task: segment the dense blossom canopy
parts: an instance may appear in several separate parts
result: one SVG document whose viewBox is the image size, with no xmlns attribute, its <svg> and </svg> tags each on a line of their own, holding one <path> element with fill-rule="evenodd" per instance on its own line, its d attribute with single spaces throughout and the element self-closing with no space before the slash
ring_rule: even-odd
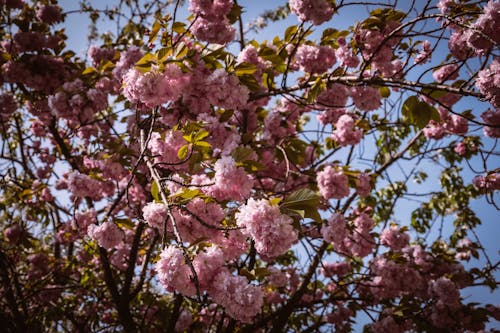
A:
<svg viewBox="0 0 500 333">
<path fill-rule="evenodd" d="M 382 1 L 282 0 L 273 9 L 255 13 L 255 3 L 232 0 L 128 0 L 104 7 L 97 1 L 81 1 L 78 8 L 55 0 L 0 0 L 0 239 L 0 318 L 5 332 L 327 332 L 399 332 L 484 332 L 500 321 L 500 305 L 476 297 L 475 291 L 489 289 L 498 295 L 500 259 L 496 249 L 484 245 L 477 231 L 496 222 L 500 181 L 498 139 L 500 135 L 500 1 L 496 0 Z M 75 18 L 90 20 L 89 45 L 85 52 L 75 52 L 66 32 Z M 492 217 L 482 219 L 476 203 Z"/>
</svg>

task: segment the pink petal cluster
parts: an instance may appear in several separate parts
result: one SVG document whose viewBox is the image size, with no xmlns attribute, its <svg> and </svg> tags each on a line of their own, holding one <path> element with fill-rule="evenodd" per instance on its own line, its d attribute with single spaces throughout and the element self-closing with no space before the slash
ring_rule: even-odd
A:
<svg viewBox="0 0 500 333">
<path fill-rule="evenodd" d="M 371 179 L 370 175 L 369 175 L 365 173 L 360 173 L 357 178 L 356 189 L 356 193 L 361 197 L 366 197 L 370 194 L 371 190 L 371 185 L 370 183 Z"/>
<path fill-rule="evenodd" d="M 125 51 L 121 52 L 119 61 L 116 64 L 113 70 L 113 74 L 118 81 L 121 82 L 125 74 L 133 67 L 135 63 L 143 57 L 143 53 L 138 46 L 131 46 Z"/>
<path fill-rule="evenodd" d="M 94 200 L 101 200 L 105 194 L 110 194 L 108 193 L 104 193 L 107 189 L 103 187 L 103 183 L 87 175 L 75 171 L 69 174 L 67 182 L 68 189 L 74 196 L 82 198 L 88 197 Z"/>
<path fill-rule="evenodd" d="M 378 89 L 372 87 L 366 86 L 356 86 L 351 89 L 351 96 L 355 106 L 359 109 L 363 111 L 369 111 L 374 110 L 380 107 L 381 103 L 381 96 Z"/>
<path fill-rule="evenodd" d="M 342 37 L 337 40 L 339 47 L 336 51 L 336 55 L 340 62 L 342 66 L 344 66 L 354 68 L 358 66 L 360 62 L 360 61 L 359 57 L 355 55 L 346 42 L 345 38 Z"/>
<path fill-rule="evenodd" d="M 157 132 L 152 133 L 148 146 L 154 158 L 155 162 L 159 164 L 159 167 L 172 170 L 181 170 L 187 168 L 187 163 L 182 163 L 178 156 L 179 149 L 187 143 L 183 138 L 182 131 L 170 130 L 164 134 L 164 138 Z"/>
<path fill-rule="evenodd" d="M 324 73 L 335 64 L 336 60 L 335 51 L 333 48 L 326 46 L 302 45 L 298 47 L 295 58 L 296 62 L 300 67 L 300 69 L 308 73 L 316 74 L 320 74 Z"/>
<path fill-rule="evenodd" d="M 99 66 L 98 65 L 112 60 L 115 54 L 115 50 L 112 48 L 99 47 L 94 45 L 91 45 L 87 53 L 88 57 L 92 60 L 92 64 L 95 66 Z"/>
<path fill-rule="evenodd" d="M 500 108 L 498 108 L 494 111 L 490 109 L 484 112 L 481 116 L 481 117 L 483 121 L 486 125 L 483 127 L 483 131 L 484 135 L 490 137 L 495 138 L 499 138 L 500 136 Z M 491 125 L 493 126 L 488 126 Z"/>
<path fill-rule="evenodd" d="M 87 232 L 90 238 L 94 239 L 100 246 L 108 250 L 109 250 L 117 246 L 122 242 L 123 234 L 120 228 L 114 223 L 110 221 L 108 221 L 98 225 L 92 224 L 88 226 Z"/>
<path fill-rule="evenodd" d="M 62 11 L 61 7 L 53 5 L 42 5 L 37 9 L 36 14 L 37 19 L 38 19 L 42 22 L 48 24 L 52 24 L 57 23 L 62 21 Z"/>
<path fill-rule="evenodd" d="M 360 129 L 354 130 L 355 125 L 354 120 L 352 116 L 348 114 L 345 114 L 340 117 L 336 123 L 336 127 L 332 135 L 333 140 L 337 141 L 340 146 L 344 147 L 348 145 L 355 145 L 360 142 L 364 132 Z"/>
<path fill-rule="evenodd" d="M 164 72 L 160 72 L 154 69 L 145 73 L 143 73 L 136 69 L 130 69 L 123 77 L 124 86 L 123 91 L 124 96 L 135 106 L 140 107 L 153 108 L 160 105 L 177 99 L 181 92 L 188 82 L 188 78 L 176 64 L 168 64 L 165 68 Z"/>
<path fill-rule="evenodd" d="M 394 250 L 400 250 L 407 246 L 410 238 L 408 234 L 403 232 L 399 227 L 393 225 L 383 230 L 380 236 L 380 240 L 382 244 L 387 246 Z"/>
<path fill-rule="evenodd" d="M 241 276 L 234 276 L 226 270 L 224 270 L 216 276 L 213 283 L 213 290 L 210 292 L 215 302 L 223 306 L 228 315 L 235 319 L 239 320 L 246 323 L 250 323 L 260 310 L 263 304 L 263 293 L 261 288 L 257 286 L 249 284 L 246 278 Z"/>
<path fill-rule="evenodd" d="M 166 205 L 162 203 L 150 202 L 145 206 L 144 206 L 142 210 L 143 212 L 143 216 L 147 223 L 153 228 L 158 228 L 161 232 L 164 230 L 168 215 L 168 210 Z"/>
<path fill-rule="evenodd" d="M 339 213 L 334 213 L 328 220 L 326 225 L 322 226 L 321 231 L 322 236 L 325 241 L 333 244 L 339 249 L 341 245 L 348 236 L 348 232 L 345 219 L 343 215 Z"/>
<path fill-rule="evenodd" d="M 217 69 L 209 75 L 205 83 L 207 91 L 205 98 L 208 98 L 210 104 L 222 107 L 228 109 L 241 109 L 246 105 L 249 97 L 249 91 L 247 87 L 241 84 L 236 76 L 228 73 L 223 69 Z"/>
<path fill-rule="evenodd" d="M 322 263 L 322 274 L 327 277 L 332 277 L 336 274 L 339 278 L 345 276 L 350 273 L 352 269 L 351 265 L 349 261 L 343 261 L 341 262 L 330 263 L 326 262 Z"/>
<path fill-rule="evenodd" d="M 317 173 L 317 178 L 316 178 L 319 190 L 324 199 L 341 199 L 349 195 L 348 177 L 341 171 L 338 171 L 332 167 L 333 166 L 328 165 L 321 171 Z"/>
<path fill-rule="evenodd" d="M 200 0 L 190 0 L 189 11 L 197 15 L 191 29 L 194 36 L 199 39 L 211 43 L 222 44 L 226 44 L 234 39 L 235 31 L 234 27 L 231 26 L 227 18 L 227 16 L 230 12 L 233 5 L 233 0 L 218 0 L 214 1 Z"/>
<path fill-rule="evenodd" d="M 242 231 L 245 235 L 251 236 L 255 241 L 255 247 L 258 253 L 265 258 L 274 258 L 284 253 L 297 241 L 298 237 L 297 232 L 292 225 L 292 219 L 288 216 L 281 213 L 278 206 L 270 204 L 269 201 L 263 199 L 257 200 L 250 198 L 245 206 L 244 204 L 235 215 L 237 226 L 244 228 Z"/>
<path fill-rule="evenodd" d="M 479 16 L 477 20 L 467 32 L 467 41 L 470 47 L 474 49 L 477 54 L 484 55 L 490 50 L 494 43 L 498 46 L 500 43 L 500 2 L 494 0 L 490 0 L 485 7 L 483 13 Z"/>
<path fill-rule="evenodd" d="M 223 251 L 218 247 L 213 245 L 200 252 L 196 256 L 193 261 L 193 266 L 197 274 L 198 283 L 200 288 L 206 290 L 211 290 L 218 287 L 214 287 L 214 280 L 217 274 L 221 272 L 225 263 Z"/>
<path fill-rule="evenodd" d="M 324 0 L 290 0 L 289 4 L 291 12 L 297 15 L 300 21 L 311 21 L 315 25 L 319 25 L 331 19 L 334 11 L 331 5 L 328 1 Z"/>
<path fill-rule="evenodd" d="M 440 83 L 441 83 L 448 80 L 453 80 L 457 78 L 459 73 L 458 74 L 458 69 L 459 69 L 457 64 L 448 64 L 443 66 L 442 66 L 433 72 L 433 76 L 436 81 Z"/>
<path fill-rule="evenodd" d="M 249 197 L 254 183 L 253 179 L 250 177 L 242 167 L 237 167 L 233 158 L 229 156 L 222 156 L 214 165 L 215 174 L 214 179 L 215 185 L 208 187 L 208 193 L 218 200 L 234 200 L 239 201 Z"/>
<path fill-rule="evenodd" d="M 500 58 L 495 58 L 491 63 L 489 67 L 483 70 L 479 71 L 475 84 L 479 91 L 485 95 L 492 105 L 498 108 L 500 107 Z"/>
<path fill-rule="evenodd" d="M 426 40 L 422 42 L 422 49 L 414 60 L 415 64 L 424 64 L 429 61 L 431 57 L 432 49 L 430 42 Z"/>
<path fill-rule="evenodd" d="M 159 261 L 155 265 L 155 269 L 157 273 L 160 284 L 168 291 L 172 292 L 176 291 L 186 296 L 193 296 L 196 292 L 195 286 L 191 279 L 192 277 L 192 273 L 189 266 L 186 264 L 184 256 L 180 249 L 172 245 L 170 245 L 161 252 Z"/>
<path fill-rule="evenodd" d="M 4 93 L 0 94 L 0 121 L 3 123 L 7 122 L 10 117 L 18 108 L 18 104 L 14 97 L 11 93 Z"/>
</svg>

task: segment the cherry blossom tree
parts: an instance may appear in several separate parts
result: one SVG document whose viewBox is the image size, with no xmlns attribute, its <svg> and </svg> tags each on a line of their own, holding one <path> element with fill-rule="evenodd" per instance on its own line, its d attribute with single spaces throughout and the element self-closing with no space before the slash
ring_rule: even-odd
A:
<svg viewBox="0 0 500 333">
<path fill-rule="evenodd" d="M 151 1 L 121 0 L 103 9 L 85 0 L 75 12 L 54 0 L 0 0 L 0 136 L 0 208 L 0 316 L 5 332 L 349 332 L 363 329 L 367 332 L 483 332 L 500 320 L 500 305 L 468 299 L 478 289 L 498 289 L 499 251 L 484 246 L 477 232 L 482 225 L 499 221 L 480 219 L 471 202 L 475 199 L 498 217 L 500 110 L 500 3 L 496 0 L 384 1 L 284 0 L 258 17 L 248 18 L 248 10 L 258 2 L 230 0 Z M 88 17 L 92 23 L 87 56 L 72 51 L 64 28 L 77 15 Z M 263 41 L 264 30 L 294 22 Z M 103 21 L 116 28 L 113 33 L 98 30 Z M 336 23 L 351 16 L 350 27 Z"/>
</svg>

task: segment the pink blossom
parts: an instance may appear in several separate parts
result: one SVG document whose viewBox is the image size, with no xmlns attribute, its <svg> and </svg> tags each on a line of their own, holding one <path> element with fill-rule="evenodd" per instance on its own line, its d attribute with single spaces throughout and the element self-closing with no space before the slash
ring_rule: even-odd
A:
<svg viewBox="0 0 500 333">
<path fill-rule="evenodd" d="M 415 64 L 423 64 L 429 61 L 431 57 L 432 50 L 430 42 L 427 40 L 426 40 L 422 42 L 422 49 L 414 60 Z"/>
<path fill-rule="evenodd" d="M 355 55 L 352 51 L 348 46 L 345 40 L 346 39 L 342 37 L 337 40 L 339 47 L 336 51 L 336 55 L 338 59 L 339 59 L 342 66 L 353 68 L 357 67 L 359 65 L 360 61 L 359 57 Z"/>
<path fill-rule="evenodd" d="M 255 247 L 258 253 L 267 258 L 273 258 L 286 252 L 297 240 L 298 235 L 296 230 L 292 226 L 292 219 L 286 215 L 281 214 L 278 206 L 270 204 L 266 199 L 256 200 L 250 198 L 247 202 L 247 204 L 240 207 L 239 212 L 235 214 L 236 222 L 238 226 L 244 228 L 242 232 L 247 235 L 252 237 L 255 241 Z"/>
<path fill-rule="evenodd" d="M 335 50 L 327 46 L 300 45 L 296 53 L 296 61 L 302 70 L 308 73 L 316 74 L 320 74 L 324 73 L 335 64 L 336 61 Z"/>
<path fill-rule="evenodd" d="M 324 241 L 335 244 L 338 248 L 344 241 L 348 235 L 347 225 L 345 219 L 343 215 L 339 213 L 334 213 L 328 220 L 326 225 L 322 226 L 321 231 Z"/>
<path fill-rule="evenodd" d="M 247 103 L 249 95 L 249 91 L 247 87 L 241 84 L 236 76 L 228 74 L 224 69 L 217 69 L 206 78 L 205 87 L 207 89 L 205 98 L 208 98 L 210 104 L 222 107 L 228 109 L 242 109 Z"/>
<path fill-rule="evenodd" d="M 319 25 L 331 19 L 333 15 L 334 11 L 331 5 L 325 0 L 290 0 L 289 4 L 291 12 L 297 15 L 300 21 L 311 21 L 315 25 Z"/>
<path fill-rule="evenodd" d="M 95 211 L 93 208 L 89 210 L 84 212 L 77 211 L 72 222 L 73 227 L 78 230 L 79 230 L 81 234 L 86 234 L 89 226 L 97 222 L 96 217 L 97 216 Z"/>
<path fill-rule="evenodd" d="M 169 130 L 164 135 L 164 140 L 158 132 L 152 133 L 148 146 L 154 157 L 155 162 L 159 164 L 160 167 L 172 170 L 181 170 L 187 168 L 187 163 L 181 163 L 181 161 L 178 157 L 178 150 L 187 143 L 183 138 L 182 132 L 174 130 Z"/>
<path fill-rule="evenodd" d="M 98 225 L 92 224 L 88 226 L 87 232 L 90 238 L 94 239 L 100 246 L 108 250 L 113 248 L 120 244 L 122 240 L 123 234 L 120 228 L 113 222 L 108 221 Z"/>
<path fill-rule="evenodd" d="M 378 89 L 372 87 L 366 86 L 356 86 L 351 89 L 351 96 L 354 103 L 356 107 L 363 111 L 369 111 L 377 109 L 381 104 L 381 97 Z"/>
<path fill-rule="evenodd" d="M 200 288 L 205 289 L 213 288 L 213 281 L 217 274 L 223 269 L 224 263 L 224 257 L 223 253 L 219 247 L 213 245 L 200 252 L 196 256 L 193 261 L 193 265 L 197 275 L 199 286 Z"/>
<path fill-rule="evenodd" d="M 450 52 L 453 56 L 459 60 L 466 60 L 470 54 L 471 50 L 467 43 L 467 35 L 462 31 L 457 31 L 452 33 L 449 40 L 448 45 Z"/>
<path fill-rule="evenodd" d="M 492 40 L 496 45 L 500 44 L 499 28 L 500 22 L 500 2 L 492 0 L 490 0 L 484 8 L 484 12 L 479 16 L 477 20 L 467 32 L 467 42 L 471 48 L 475 49 L 476 53 L 482 55 L 486 54 L 488 50 L 492 47 Z"/>
<path fill-rule="evenodd" d="M 260 310 L 263 303 L 263 293 L 260 287 L 249 284 L 245 278 L 241 276 L 233 276 L 226 270 L 224 270 L 215 276 L 213 284 L 213 288 L 210 293 L 215 302 L 223 306 L 227 314 L 233 318 L 243 322 L 250 323 Z"/>
<path fill-rule="evenodd" d="M 383 230 L 380 236 L 381 243 L 389 247 L 393 250 L 400 250 L 407 246 L 409 242 L 409 235 L 403 232 L 398 226 L 392 225 L 391 227 Z"/>
<path fill-rule="evenodd" d="M 111 48 L 98 47 L 94 45 L 91 45 L 87 53 L 88 57 L 91 58 L 93 66 L 97 66 L 111 60 L 112 60 L 115 54 L 115 49 Z"/>
<path fill-rule="evenodd" d="M 322 274 L 328 277 L 332 277 L 336 274 L 339 278 L 340 277 L 346 276 L 351 270 L 352 269 L 350 263 L 347 261 L 341 261 L 343 262 L 329 263 L 322 263 Z"/>
<path fill-rule="evenodd" d="M 494 111 L 489 109 L 490 110 L 485 111 L 481 116 L 482 120 L 487 124 L 483 127 L 483 131 L 484 135 L 489 137 L 496 138 L 500 137 L 500 108 L 499 108 Z M 487 126 L 489 125 L 494 125 L 492 126 Z M 492 127 L 495 126 L 497 127 Z"/>
<path fill-rule="evenodd" d="M 318 185 L 319 190 L 324 199 L 341 199 L 349 195 L 348 179 L 346 175 L 341 171 L 336 171 L 332 166 L 328 165 L 322 171 L 318 172 L 316 178 Z"/>
<path fill-rule="evenodd" d="M 16 223 L 11 226 L 4 229 L 3 234 L 6 240 L 11 243 L 14 244 L 18 242 L 21 239 L 23 232 L 21 225 Z"/>
<path fill-rule="evenodd" d="M 229 24 L 228 20 L 223 17 L 216 20 L 209 20 L 203 17 L 198 17 L 192 26 L 191 30 L 194 36 L 199 39 L 206 42 L 224 45 L 230 42 L 234 39 L 235 35 L 235 28 Z"/>
<path fill-rule="evenodd" d="M 235 200 L 239 201 L 249 197 L 254 183 L 253 179 L 248 175 L 242 167 L 237 167 L 233 158 L 229 156 L 223 156 L 214 164 L 215 176 L 214 178 L 215 184 L 207 189 L 209 194 L 220 200 Z"/>
<path fill-rule="evenodd" d="M 75 171 L 69 174 L 68 179 L 68 187 L 69 191 L 73 193 L 76 197 L 89 197 L 95 200 L 101 200 L 103 196 L 103 191 L 102 182 L 101 182 L 86 175 Z"/>
<path fill-rule="evenodd" d="M 477 87 L 495 107 L 500 107 L 500 58 L 495 58 L 491 63 L 489 67 L 483 70 L 479 71 L 475 84 Z"/>
<path fill-rule="evenodd" d="M 179 67 L 173 64 L 168 64 L 163 73 L 153 69 L 149 72 L 143 73 L 135 69 L 131 69 L 123 76 L 124 84 L 123 94 L 126 98 L 135 105 L 140 107 L 143 105 L 148 108 L 152 108 L 168 102 L 176 100 L 179 96 L 182 90 L 187 83 L 187 76 L 183 74 Z"/>
<path fill-rule="evenodd" d="M 324 90 L 320 93 L 316 99 L 316 103 L 315 108 L 322 110 L 326 108 L 345 108 L 349 94 L 349 89 L 345 86 L 341 84 L 335 83 L 330 87 Z"/>
<path fill-rule="evenodd" d="M 454 148 L 454 150 L 458 155 L 463 156 L 467 153 L 467 146 L 463 141 L 458 143 L 457 143 Z"/>
<path fill-rule="evenodd" d="M 17 109 L 19 107 L 17 102 L 14 97 L 11 93 L 3 93 L 1 94 L 0 95 L 0 121 L 3 123 L 7 122 L 10 117 Z"/>
<path fill-rule="evenodd" d="M 116 64 L 115 68 L 113 70 L 114 75 L 120 82 L 127 71 L 132 68 L 135 63 L 142 58 L 143 52 L 136 46 L 130 46 L 126 51 L 122 51 L 120 55 L 120 60 Z"/>
<path fill-rule="evenodd" d="M 196 291 L 195 285 L 191 280 L 192 273 L 189 267 L 186 263 L 182 251 L 173 245 L 170 245 L 161 252 L 160 256 L 160 260 L 156 263 L 155 268 L 161 285 L 168 291 L 172 292 L 176 291 L 181 293 L 186 296 L 191 296 L 195 295 Z"/>
<path fill-rule="evenodd" d="M 370 182 L 371 178 L 368 174 L 364 173 L 360 173 L 357 178 L 356 191 L 357 194 L 361 197 L 366 197 L 370 194 L 371 190 L 371 186 Z"/>
<path fill-rule="evenodd" d="M 189 0 L 189 11 L 195 14 L 200 15 L 209 16 L 228 15 L 230 12 L 233 5 L 233 0 L 217 0 L 213 1 L 209 0 Z"/>
<path fill-rule="evenodd" d="M 168 209 L 166 205 L 162 203 L 149 202 L 146 206 L 144 206 L 142 210 L 143 212 L 143 216 L 147 223 L 154 228 L 158 228 L 162 232 L 166 226 L 166 223 L 168 215 Z"/>
<path fill-rule="evenodd" d="M 355 145 L 360 142 L 361 138 L 364 132 L 360 129 L 355 130 L 354 127 L 355 125 L 354 120 L 351 115 L 343 114 L 337 121 L 335 130 L 333 131 L 332 138 L 339 143 L 339 145 L 344 147 L 348 145 Z"/>
<path fill-rule="evenodd" d="M 52 24 L 57 23 L 62 21 L 62 11 L 61 7 L 52 5 L 43 5 L 37 9 L 36 13 L 36 17 L 41 21 L 47 24 Z"/>
<path fill-rule="evenodd" d="M 440 83 L 441 83 L 448 80 L 453 80 L 457 78 L 459 73 L 458 74 L 458 69 L 459 69 L 457 64 L 448 64 L 440 67 L 436 70 L 433 72 L 433 76 L 436 81 Z"/>
</svg>

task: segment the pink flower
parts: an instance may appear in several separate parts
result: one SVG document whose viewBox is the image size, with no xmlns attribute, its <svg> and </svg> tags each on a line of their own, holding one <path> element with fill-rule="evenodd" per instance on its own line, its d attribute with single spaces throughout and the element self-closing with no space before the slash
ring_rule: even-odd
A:
<svg viewBox="0 0 500 333">
<path fill-rule="evenodd" d="M 160 256 L 160 260 L 156 263 L 155 267 L 160 283 L 167 291 L 174 292 L 179 292 L 186 296 L 191 296 L 195 295 L 196 291 L 195 285 L 192 283 L 191 278 L 192 274 L 190 268 L 186 263 L 182 251 L 173 245 L 171 245 L 163 250 Z"/>
<path fill-rule="evenodd" d="M 273 258 L 286 252 L 297 240 L 297 232 L 292 225 L 292 220 L 289 216 L 281 214 L 278 206 L 272 205 L 266 200 L 255 200 L 251 197 L 245 206 L 244 204 L 235 215 L 237 226 L 244 228 L 242 231 L 245 235 L 251 236 L 255 241 L 255 247 L 258 253 L 267 258 Z"/>
<path fill-rule="evenodd" d="M 500 58 L 495 58 L 491 63 L 489 67 L 483 70 L 479 71 L 475 84 L 481 93 L 483 93 L 493 106 L 500 107 Z"/>
<path fill-rule="evenodd" d="M 239 201 L 249 197 L 254 183 L 253 179 L 247 174 L 243 168 L 237 167 L 233 158 L 229 156 L 223 156 L 214 164 L 215 176 L 214 178 L 215 184 L 207 189 L 208 193 L 219 200 L 235 200 Z"/>
<path fill-rule="evenodd" d="M 345 219 L 343 215 L 339 213 L 334 213 L 328 220 L 326 225 L 322 226 L 321 231 L 323 238 L 326 242 L 332 243 L 338 246 L 342 244 L 348 235 L 347 225 Z"/>
<path fill-rule="evenodd" d="M 354 130 L 354 120 L 349 114 L 343 114 L 337 121 L 335 130 L 333 131 L 332 138 L 336 141 L 342 146 L 344 147 L 348 145 L 355 145 L 360 142 L 363 132 L 361 129 Z"/>
<path fill-rule="evenodd" d="M 334 11 L 331 5 L 325 0 L 290 0 L 289 4 L 291 12 L 297 15 L 300 21 L 311 21 L 315 25 L 319 25 L 331 19 Z"/>
<path fill-rule="evenodd" d="M 210 293 L 216 303 L 222 305 L 229 316 L 243 322 L 250 323 L 260 310 L 263 304 L 263 293 L 260 287 L 249 284 L 245 278 L 241 276 L 233 276 L 226 270 L 224 270 L 216 275 L 213 284 L 213 288 Z"/>
<path fill-rule="evenodd" d="M 193 261 L 193 265 L 197 274 L 198 281 L 200 288 L 205 289 L 213 288 L 213 281 L 216 275 L 222 270 L 225 263 L 223 253 L 219 247 L 213 245 L 200 252 L 199 252 Z"/>
<path fill-rule="evenodd" d="M 143 216 L 147 223 L 154 228 L 158 228 L 162 232 L 166 226 L 166 223 L 168 215 L 168 211 L 167 206 L 162 203 L 149 202 L 146 206 L 144 206 L 142 210 L 143 212 Z"/>
<path fill-rule="evenodd" d="M 336 171 L 332 166 L 328 165 L 321 171 L 317 173 L 317 181 L 319 190 L 324 199 L 341 199 L 349 195 L 348 179 L 346 175 L 341 171 Z"/>
<path fill-rule="evenodd" d="M 393 250 L 400 250 L 407 246 L 409 242 L 409 235 L 403 232 L 397 227 L 397 226 L 393 225 L 389 228 L 383 230 L 380 236 L 381 243 L 389 247 Z"/>
<path fill-rule="evenodd" d="M 18 106 L 18 104 L 13 95 L 9 93 L 2 93 L 4 94 L 0 94 L 0 121 L 3 122 L 7 122 L 11 115 L 17 110 Z"/>
<path fill-rule="evenodd" d="M 363 111 L 369 111 L 377 109 L 381 104 L 381 97 L 378 89 L 372 87 L 366 86 L 356 86 L 351 89 L 351 96 L 354 103 L 356 107 Z"/>
<path fill-rule="evenodd" d="M 481 115 L 482 120 L 487 124 L 483 127 L 483 134 L 489 137 L 496 138 L 500 137 L 500 108 L 494 111 L 489 109 Z M 487 126 L 489 125 L 494 125 L 492 126 Z M 497 127 L 492 127 L 495 126 Z"/>
<path fill-rule="evenodd" d="M 187 83 L 187 77 L 176 64 L 168 64 L 162 74 L 153 68 L 150 72 L 143 73 L 135 69 L 131 69 L 123 76 L 124 85 L 123 94 L 130 102 L 139 107 L 144 106 L 148 108 L 152 108 L 168 102 L 176 100 Z"/>
<path fill-rule="evenodd" d="M 357 183 L 356 190 L 357 194 L 361 197 L 365 197 L 369 195 L 371 190 L 371 187 L 370 182 L 371 178 L 368 174 L 364 173 L 360 173 L 357 178 Z"/>
<path fill-rule="evenodd" d="M 194 36 L 199 39 L 206 42 L 224 45 L 230 42 L 234 39 L 235 35 L 235 28 L 231 26 L 226 18 L 222 18 L 218 20 L 209 20 L 203 17 L 198 17 L 192 26 L 191 30 Z"/>
<path fill-rule="evenodd" d="M 302 70 L 308 73 L 319 74 L 324 73 L 335 64 L 336 61 L 335 50 L 327 46 L 300 45 L 296 53 L 296 61 Z"/>
<path fill-rule="evenodd" d="M 57 23 L 62 21 L 62 11 L 61 7 L 52 5 L 44 5 L 40 7 L 39 7 L 36 12 L 36 17 L 41 21 L 47 24 L 52 24 Z"/>
<path fill-rule="evenodd" d="M 450 64 L 442 66 L 433 72 L 433 76 L 434 78 L 437 82 L 441 83 L 448 80 L 453 80 L 457 78 L 459 73 L 458 74 L 458 69 L 459 69 L 457 64 Z"/>
<path fill-rule="evenodd" d="M 428 40 L 424 40 L 422 44 L 422 49 L 414 60 L 415 64 L 423 64 L 429 61 L 431 57 L 432 50 L 430 42 Z"/>
<path fill-rule="evenodd" d="M 100 246 L 108 250 L 113 248 L 120 244 L 122 240 L 123 234 L 120 228 L 114 223 L 110 221 L 108 221 L 98 225 L 92 224 L 88 226 L 87 232 L 90 238 L 94 239 Z"/>
</svg>

